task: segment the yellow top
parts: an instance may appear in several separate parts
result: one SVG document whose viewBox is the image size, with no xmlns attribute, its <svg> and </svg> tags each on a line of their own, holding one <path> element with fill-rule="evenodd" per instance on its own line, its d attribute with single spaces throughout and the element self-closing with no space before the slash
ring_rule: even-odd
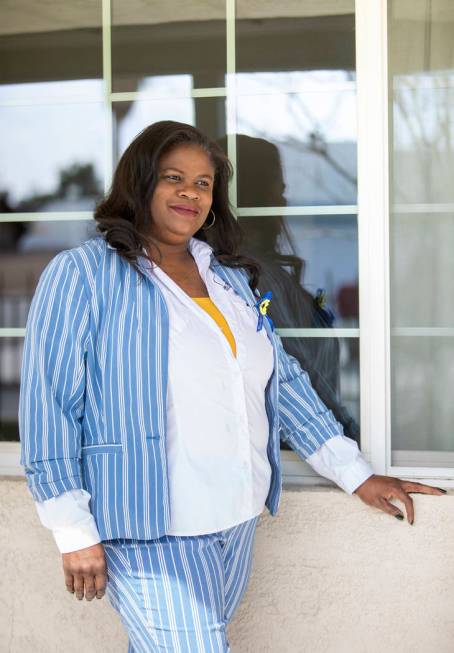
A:
<svg viewBox="0 0 454 653">
<path fill-rule="evenodd" d="M 226 320 L 223 315 L 211 299 L 210 297 L 193 297 L 191 298 L 212 317 L 218 325 L 230 344 L 233 354 L 236 358 L 236 345 L 234 337 Z"/>
</svg>

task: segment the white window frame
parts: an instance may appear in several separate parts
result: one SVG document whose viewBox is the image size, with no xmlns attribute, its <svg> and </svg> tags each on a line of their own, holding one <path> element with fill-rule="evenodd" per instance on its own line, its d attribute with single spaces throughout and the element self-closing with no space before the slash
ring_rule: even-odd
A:
<svg viewBox="0 0 454 653">
<path fill-rule="evenodd" d="M 360 370 L 361 446 L 364 457 L 371 463 L 376 473 L 433 483 L 443 482 L 444 487 L 454 487 L 454 468 L 397 466 L 391 463 L 390 398 L 389 236 L 389 203 L 388 78 L 387 55 L 388 0 L 355 0 L 357 124 L 358 198 L 357 207 L 289 207 L 283 210 L 288 215 L 358 213 L 359 313 L 360 329 L 337 329 L 325 334 L 317 333 L 318 337 L 360 337 Z M 192 97 L 225 97 L 227 109 L 228 153 L 236 172 L 236 101 L 234 81 L 235 66 L 235 0 L 226 0 L 227 83 L 225 88 L 193 89 Z M 102 0 L 103 68 L 107 114 L 106 129 L 112 135 L 112 102 L 138 99 L 138 93 L 112 93 L 111 54 L 111 0 Z M 294 452 L 283 450 L 281 454 L 284 485 L 333 485 L 330 481 L 321 477 Z M 19 465 L 20 444 L 13 442 L 0 443 L 0 475 L 23 476 L 23 468 Z M 47 213 L 0 215 L 0 222 L 31 220 L 92 220 L 91 213 L 51 214 Z M 114 162 L 112 136 L 105 151 L 106 170 L 105 191 L 109 188 Z M 277 208 L 237 209 L 237 216 L 258 215 L 275 215 Z M 281 336 L 315 336 L 311 329 L 276 329 Z M 23 337 L 25 329 L 0 329 L 0 337 Z M 235 174 L 230 196 L 233 206 L 237 206 Z"/>
</svg>

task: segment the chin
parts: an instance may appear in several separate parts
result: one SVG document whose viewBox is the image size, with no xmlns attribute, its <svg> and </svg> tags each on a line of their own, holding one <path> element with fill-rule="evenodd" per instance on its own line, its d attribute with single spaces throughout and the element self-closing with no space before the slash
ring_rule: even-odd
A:
<svg viewBox="0 0 454 653">
<path fill-rule="evenodd" d="M 194 230 L 187 225 L 186 226 L 182 225 L 173 225 L 168 228 L 170 233 L 176 236 L 184 237 L 188 240 L 193 236 Z"/>
</svg>

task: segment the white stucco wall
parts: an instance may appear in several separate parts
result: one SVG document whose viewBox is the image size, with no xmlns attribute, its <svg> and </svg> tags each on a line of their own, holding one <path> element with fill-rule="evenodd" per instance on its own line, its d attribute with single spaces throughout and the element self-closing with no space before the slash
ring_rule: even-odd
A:
<svg viewBox="0 0 454 653">
<path fill-rule="evenodd" d="M 442 497 L 414 495 L 416 521 L 412 527 L 364 504 L 358 498 L 330 488 L 290 489 L 284 491 L 278 515 L 272 519 L 266 511 L 261 517 L 256 534 L 253 570 L 248 590 L 229 628 L 232 653 L 453 653 L 454 646 L 454 491 Z M 126 653 L 128 643 L 118 617 L 105 599 L 80 602 L 65 591 L 61 566 L 61 558 L 50 534 L 40 524 L 24 480 L 1 479 L 0 530 L 0 653 Z"/>
</svg>

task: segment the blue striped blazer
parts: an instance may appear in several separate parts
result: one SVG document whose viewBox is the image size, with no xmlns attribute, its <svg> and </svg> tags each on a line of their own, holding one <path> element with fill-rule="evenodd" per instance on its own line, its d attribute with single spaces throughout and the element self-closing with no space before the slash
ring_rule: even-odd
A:
<svg viewBox="0 0 454 653">
<path fill-rule="evenodd" d="M 121 257 L 100 235 L 72 248 L 60 252 L 47 265 L 41 275 L 28 314 L 22 363 L 19 405 L 19 428 L 21 443 L 21 462 L 25 469 L 28 486 L 35 500 L 42 501 L 74 488 L 85 488 L 91 495 L 90 506 L 102 540 L 117 538 L 151 539 L 163 536 L 170 525 L 168 479 L 166 457 L 166 402 L 169 320 L 164 297 L 138 257 L 143 275 Z M 327 439 L 343 433 L 342 427 L 318 397 L 298 361 L 284 350 L 280 338 L 265 319 L 263 323 L 274 350 L 274 370 L 266 388 L 265 402 L 269 423 L 268 455 L 273 472 L 266 505 L 272 515 L 277 513 L 281 492 L 280 452 L 279 439 L 285 440 L 303 459 L 318 449 Z M 220 264 L 212 252 L 210 268 L 252 307 L 260 294 L 251 290 L 245 268 L 232 269 Z"/>
</svg>

